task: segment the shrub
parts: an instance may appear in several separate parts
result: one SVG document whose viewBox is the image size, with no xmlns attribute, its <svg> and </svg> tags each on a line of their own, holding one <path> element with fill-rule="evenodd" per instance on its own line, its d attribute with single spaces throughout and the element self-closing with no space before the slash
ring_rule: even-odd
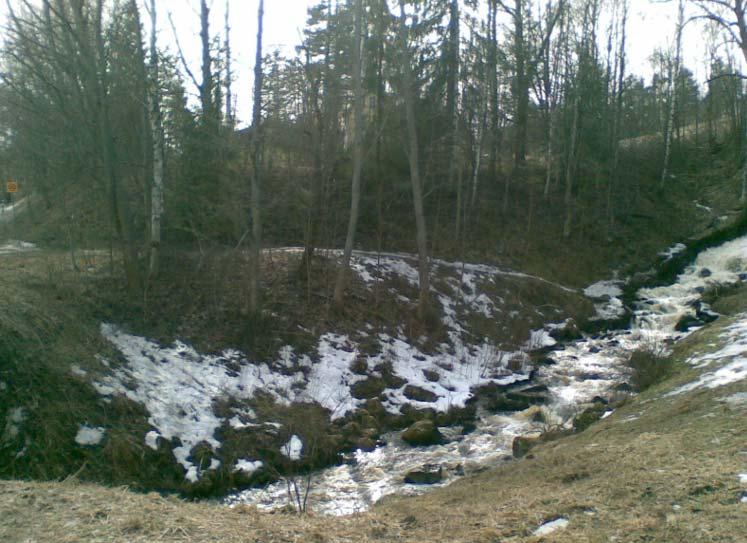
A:
<svg viewBox="0 0 747 543">
<path fill-rule="evenodd" d="M 672 373 L 673 365 L 673 358 L 660 349 L 643 348 L 633 352 L 629 361 L 629 365 L 633 371 L 631 379 L 631 383 L 634 389 L 639 392 L 647 389 L 663 381 Z"/>
</svg>

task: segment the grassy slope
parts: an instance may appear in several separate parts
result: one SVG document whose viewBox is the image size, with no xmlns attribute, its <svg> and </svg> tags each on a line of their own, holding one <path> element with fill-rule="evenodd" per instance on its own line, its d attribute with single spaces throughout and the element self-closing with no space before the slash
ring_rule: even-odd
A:
<svg viewBox="0 0 747 543">
<path fill-rule="evenodd" d="M 700 372 L 682 362 L 693 353 L 715 349 L 719 331 L 733 320 L 725 317 L 689 337 L 675 348 L 676 372 L 668 380 L 631 400 L 609 417 L 581 433 L 536 447 L 529 457 L 462 480 L 418 498 L 390 497 L 366 514 L 335 520 L 311 516 L 301 518 L 288 514 L 261 514 L 250 508 L 229 509 L 205 503 L 191 504 L 168 498 L 82 484 L 70 480 L 60 483 L 1 482 L 0 492 L 0 540 L 111 541 L 280 541 L 341 542 L 345 541 L 478 542 L 536 541 L 532 534 L 541 522 L 561 515 L 571 519 L 568 528 L 545 537 L 545 541 L 593 542 L 600 541 L 733 542 L 744 536 L 747 505 L 739 503 L 740 484 L 736 474 L 747 472 L 747 404 L 730 405 L 720 399 L 747 389 L 745 381 L 713 389 L 701 389 L 664 399 L 665 392 L 694 379 Z M 720 310 L 747 311 L 747 290 L 741 290 L 720 301 Z"/>
</svg>

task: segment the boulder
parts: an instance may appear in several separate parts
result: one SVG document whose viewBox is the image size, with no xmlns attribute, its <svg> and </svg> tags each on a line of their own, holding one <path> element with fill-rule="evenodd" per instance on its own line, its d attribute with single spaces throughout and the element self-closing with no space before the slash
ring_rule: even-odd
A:
<svg viewBox="0 0 747 543">
<path fill-rule="evenodd" d="M 527 400 L 513 400 L 509 399 L 503 394 L 499 394 L 487 400 L 486 408 L 492 412 L 510 412 L 523 411 L 531 406 L 531 403 Z"/>
<path fill-rule="evenodd" d="M 516 395 L 512 398 L 510 398 L 505 394 L 499 394 L 494 397 L 489 399 L 486 406 L 489 411 L 494 412 L 512 412 L 523 411 L 531 407 L 532 403 L 529 398 L 521 395 Z"/>
<path fill-rule="evenodd" d="M 696 316 L 691 314 L 687 314 L 680 318 L 675 327 L 675 330 L 679 332 L 685 332 L 694 327 L 703 326 L 705 323 L 697 318 Z"/>
<path fill-rule="evenodd" d="M 423 369 L 422 372 L 426 379 L 431 382 L 437 382 L 440 380 L 440 376 L 438 372 L 431 370 L 427 369 Z"/>
<path fill-rule="evenodd" d="M 612 388 L 616 392 L 630 393 L 633 390 L 631 385 L 627 383 L 619 383 Z"/>
<path fill-rule="evenodd" d="M 508 392 L 505 397 L 509 400 L 524 402 L 528 402 L 529 405 L 541 405 L 546 403 L 546 396 L 542 393 L 538 393 L 526 391 L 520 391 L 516 392 Z"/>
<path fill-rule="evenodd" d="M 442 481 L 443 477 L 443 470 L 440 465 L 428 464 L 424 464 L 421 468 L 410 471 L 404 476 L 404 482 L 408 484 L 429 485 Z"/>
<path fill-rule="evenodd" d="M 711 270 L 707 269 L 709 268 L 704 268 L 699 272 L 699 276 L 702 278 L 706 278 L 711 276 L 712 274 Z"/>
<path fill-rule="evenodd" d="M 719 318 L 719 314 L 713 311 L 706 305 L 702 304 L 698 304 L 698 306 L 696 309 L 696 318 L 700 321 L 704 323 L 709 323 L 714 321 Z"/>
<path fill-rule="evenodd" d="M 550 332 L 550 336 L 557 341 L 562 342 L 570 341 L 579 339 L 583 336 L 577 324 L 573 319 L 568 319 L 562 327 L 555 328 Z"/>
<path fill-rule="evenodd" d="M 368 399 L 375 398 L 381 394 L 385 390 L 386 386 L 384 379 L 375 377 L 371 377 L 367 379 L 356 383 L 351 388 L 351 392 L 352 396 L 358 399 Z"/>
<path fill-rule="evenodd" d="M 401 434 L 402 439 L 407 443 L 414 446 L 422 446 L 443 443 L 443 437 L 434 422 L 430 420 L 422 420 L 413 424 Z"/>
<path fill-rule="evenodd" d="M 438 399 L 438 395 L 432 392 L 416 386 L 412 385 L 407 385 L 404 390 L 404 394 L 407 398 L 415 401 L 426 402 L 433 402 Z"/>
</svg>

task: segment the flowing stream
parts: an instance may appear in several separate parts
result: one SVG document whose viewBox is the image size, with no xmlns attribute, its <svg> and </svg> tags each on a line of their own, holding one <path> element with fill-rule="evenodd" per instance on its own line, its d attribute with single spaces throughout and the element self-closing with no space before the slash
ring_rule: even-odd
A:
<svg viewBox="0 0 747 543">
<path fill-rule="evenodd" d="M 597 396 L 608 397 L 628 379 L 627 361 L 634 350 L 645 348 L 665 352 L 677 341 L 707 321 L 716 317 L 700 299 L 709 287 L 747 280 L 747 235 L 705 251 L 669 286 L 641 289 L 632 308 L 633 314 L 630 329 L 617 330 L 557 346 L 547 356 L 554 362 L 540 366 L 530 387 L 547 387 L 547 404 L 542 408 L 546 423 L 533 422 L 532 410 L 516 413 L 494 414 L 478 409 L 477 429 L 463 436 L 460 428 L 440 428 L 448 443 L 426 447 L 410 447 L 394 432 L 383 436 L 386 444 L 371 452 L 357 452 L 342 465 L 322 470 L 312 475 L 307 507 L 317 513 L 341 515 L 363 511 L 388 494 L 420 494 L 431 488 L 446 485 L 462 476 L 507 462 L 512 458 L 512 442 L 516 436 L 538 434 L 547 423 L 570 425 L 575 415 Z M 253 504 L 264 509 L 283 507 L 289 504 L 288 482 L 280 481 L 265 488 L 251 489 L 231 495 L 224 500 L 228 505 Z M 609 318 L 623 309 L 621 300 L 623 280 L 612 280 L 591 285 L 585 292 L 597 302 L 597 311 L 600 317 Z M 439 483 L 427 486 L 404 483 L 404 475 L 425 465 L 441 467 L 443 478 Z M 683 318 L 691 318 L 689 331 L 679 332 L 675 328 Z M 663 259 L 671 258 L 685 246 L 678 245 L 661 254 Z M 298 482 L 302 493 L 306 480 Z"/>
</svg>

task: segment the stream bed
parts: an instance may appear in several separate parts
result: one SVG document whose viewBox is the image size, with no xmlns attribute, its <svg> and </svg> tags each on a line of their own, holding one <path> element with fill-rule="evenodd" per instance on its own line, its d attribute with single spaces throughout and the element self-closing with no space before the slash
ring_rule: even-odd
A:
<svg viewBox="0 0 747 543">
<path fill-rule="evenodd" d="M 701 300 L 704 292 L 715 285 L 728 285 L 747 280 L 747 235 L 703 252 L 671 285 L 639 290 L 633 306 L 630 328 L 607 332 L 551 347 L 544 364 L 539 366 L 530 385 L 546 391 L 548 399 L 542 409 L 544 422 L 535 422 L 536 409 L 516 413 L 494 414 L 479 408 L 476 428 L 464 436 L 460 427 L 440 428 L 447 442 L 440 445 L 413 447 L 404 443 L 396 431 L 382 436 L 385 444 L 370 452 L 357 451 L 344 464 L 312 473 L 309 486 L 308 508 L 320 514 L 343 515 L 364 511 L 383 497 L 390 494 L 415 495 L 450 483 L 460 477 L 508 462 L 512 459 L 512 444 L 515 437 L 538 434 L 549 424 L 570 426 L 574 418 L 596 397 L 607 398 L 627 388 L 626 382 L 629 376 L 628 361 L 632 352 L 643 348 L 666 353 L 674 343 L 717 316 Z M 289 506 L 288 482 L 282 480 L 263 488 L 255 488 L 232 494 L 223 500 L 227 505 L 252 504 L 264 510 Z M 595 300 L 600 320 L 613 318 L 625 310 L 621 298 L 625 280 L 611 280 L 593 284 L 585 290 L 586 295 Z M 432 485 L 405 484 L 405 474 L 425 467 L 440 471 L 441 481 Z M 660 254 L 664 260 L 674 257 L 685 246 L 678 245 Z M 298 481 L 302 494 L 308 481 Z M 548 324 L 548 331 L 558 325 Z M 611 408 L 604 416 L 612 414 Z"/>
</svg>

